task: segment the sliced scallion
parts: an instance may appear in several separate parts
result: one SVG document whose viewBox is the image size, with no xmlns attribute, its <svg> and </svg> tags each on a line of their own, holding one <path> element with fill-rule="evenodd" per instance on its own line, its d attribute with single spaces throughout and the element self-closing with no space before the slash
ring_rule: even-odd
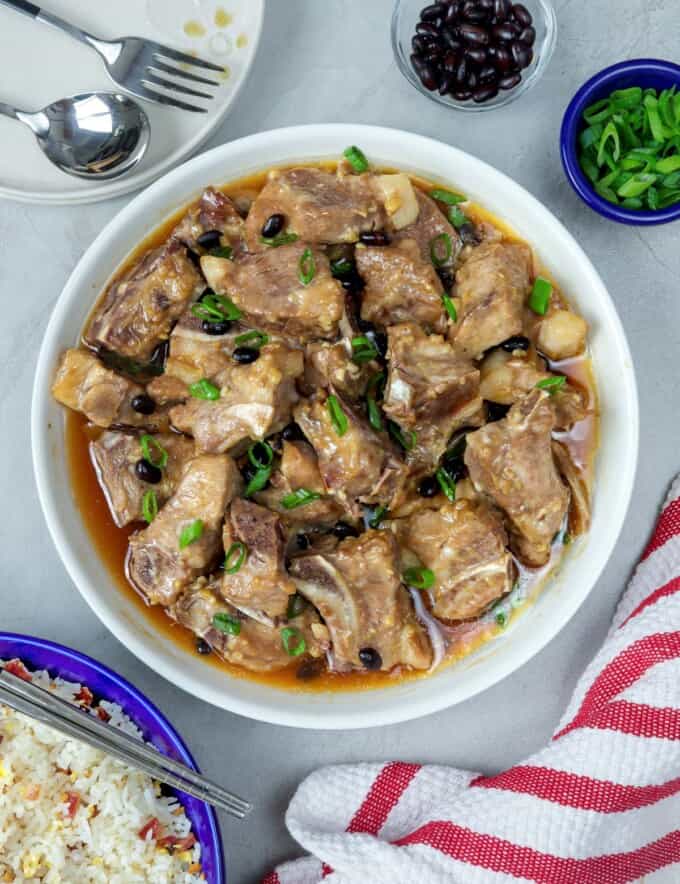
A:
<svg viewBox="0 0 680 884">
<path fill-rule="evenodd" d="M 236 346 L 248 345 L 254 348 L 258 349 L 265 345 L 269 342 L 269 336 L 266 334 L 257 330 L 252 330 L 237 336 L 234 340 Z"/>
<path fill-rule="evenodd" d="M 316 266 L 314 256 L 310 248 L 308 247 L 304 249 L 299 261 L 298 277 L 301 283 L 306 286 L 310 284 L 314 278 L 316 271 Z"/>
<path fill-rule="evenodd" d="M 438 188 L 433 189 L 429 194 L 431 198 L 450 206 L 458 205 L 458 203 L 465 202 L 467 198 L 461 194 L 444 189 Z"/>
<path fill-rule="evenodd" d="M 446 294 L 442 294 L 442 302 L 447 313 L 452 322 L 457 322 L 457 311 L 454 303 L 451 297 Z"/>
<path fill-rule="evenodd" d="M 239 619 L 231 615 L 224 613 L 218 613 L 213 616 L 212 624 L 215 629 L 227 635 L 238 636 L 241 631 L 241 623 Z"/>
<path fill-rule="evenodd" d="M 297 657 L 304 653 L 306 649 L 306 642 L 300 630 L 295 627 L 286 627 L 281 630 L 281 638 L 283 647 L 287 654 L 292 657 Z"/>
<path fill-rule="evenodd" d="M 192 397 L 203 400 L 214 401 L 218 400 L 220 397 L 220 389 L 207 379 L 203 377 L 202 379 L 194 383 L 189 386 L 189 391 Z"/>
<path fill-rule="evenodd" d="M 234 574 L 238 572 L 246 560 L 248 553 L 247 547 L 241 541 L 235 541 L 229 548 L 225 556 L 224 567 L 225 574 Z"/>
<path fill-rule="evenodd" d="M 430 257 L 435 267 L 441 267 L 448 263 L 451 258 L 453 249 L 451 238 L 448 233 L 442 232 L 430 240 Z"/>
<path fill-rule="evenodd" d="M 192 305 L 191 309 L 191 313 L 195 316 L 210 323 L 220 323 L 226 321 L 234 321 L 240 319 L 243 315 L 241 310 L 227 297 L 223 295 L 218 295 L 213 293 L 204 296 L 202 300 Z"/>
<path fill-rule="evenodd" d="M 145 521 L 150 524 L 155 518 L 158 513 L 158 502 L 157 497 L 154 491 L 150 489 L 145 492 L 142 498 L 142 515 Z"/>
<path fill-rule="evenodd" d="M 232 259 L 233 255 L 233 250 L 231 246 L 226 245 L 222 246 L 217 246 L 210 249 L 209 254 L 210 256 L 228 259 Z"/>
<path fill-rule="evenodd" d="M 283 497 L 280 502 L 284 509 L 291 510 L 310 503 L 321 498 L 322 494 L 303 488 L 299 488 Z"/>
<path fill-rule="evenodd" d="M 404 571 L 403 577 L 404 581 L 407 585 L 417 589 L 429 589 L 435 584 L 435 576 L 432 570 L 422 567 L 410 567 Z"/>
<path fill-rule="evenodd" d="M 140 439 L 140 445 L 142 453 L 144 459 L 157 468 L 162 469 L 166 467 L 169 455 L 166 449 L 150 434 L 144 434 Z"/>
<path fill-rule="evenodd" d="M 374 343 L 367 336 L 358 336 L 351 339 L 352 355 L 352 361 L 360 365 L 375 359 L 378 355 L 378 351 Z"/>
<path fill-rule="evenodd" d="M 357 146 L 353 145 L 344 150 L 343 155 L 356 173 L 361 173 L 366 172 L 369 167 L 368 161 L 364 153 Z"/>
<path fill-rule="evenodd" d="M 328 396 L 326 406 L 333 426 L 338 436 L 342 437 L 347 432 L 349 424 L 348 419 L 340 404 L 339 399 L 332 394 Z"/>
<path fill-rule="evenodd" d="M 388 423 L 388 430 L 393 439 L 406 451 L 411 451 L 415 447 L 417 440 L 417 434 L 411 430 L 404 430 L 396 423 L 390 420 Z"/>
<path fill-rule="evenodd" d="M 267 442 L 261 441 L 257 441 L 251 445 L 248 451 L 248 459 L 251 465 L 255 468 L 255 472 L 248 482 L 245 489 L 244 494 L 246 498 L 263 489 L 269 481 L 271 475 L 274 455 L 273 449 Z"/>
<path fill-rule="evenodd" d="M 545 315 L 549 305 L 552 292 L 552 284 L 547 280 L 540 276 L 535 279 L 529 299 L 529 306 L 532 311 L 539 315 Z"/>
<path fill-rule="evenodd" d="M 386 506 L 380 504 L 374 511 L 372 516 L 368 521 L 369 527 L 373 529 L 377 529 L 388 514 L 388 510 Z"/>
<path fill-rule="evenodd" d="M 567 379 L 565 375 L 556 375 L 542 380 L 536 383 L 536 388 L 546 390 L 551 396 L 566 385 Z"/>
<path fill-rule="evenodd" d="M 196 519 L 184 526 L 180 532 L 179 543 L 179 548 L 181 550 L 194 543 L 200 539 L 203 533 L 204 524 L 201 519 Z"/>
<path fill-rule="evenodd" d="M 442 491 L 450 502 L 454 502 L 456 498 L 456 484 L 455 482 L 444 468 L 441 467 L 436 470 L 435 476 Z"/>
<path fill-rule="evenodd" d="M 469 220 L 463 211 L 461 210 L 459 206 L 450 206 L 448 213 L 448 218 L 453 227 L 458 230 L 464 226 Z"/>
<path fill-rule="evenodd" d="M 278 247 L 296 242 L 299 238 L 297 234 L 290 232 L 282 232 L 273 237 L 259 237 L 262 243 L 271 247 Z"/>
<path fill-rule="evenodd" d="M 386 380 L 386 373 L 382 371 L 374 374 L 369 380 L 366 391 L 367 412 L 370 425 L 378 432 L 383 429 L 383 422 L 380 408 L 377 403 L 377 399 L 382 396 Z"/>
</svg>

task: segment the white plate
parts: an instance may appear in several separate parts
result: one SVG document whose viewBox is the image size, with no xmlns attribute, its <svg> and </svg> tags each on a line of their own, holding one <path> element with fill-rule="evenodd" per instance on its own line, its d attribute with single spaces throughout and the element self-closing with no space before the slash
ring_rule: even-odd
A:
<svg viewBox="0 0 680 884">
<path fill-rule="evenodd" d="M 638 404 L 633 364 L 621 324 L 605 286 L 582 249 L 551 212 L 514 181 L 474 157 L 436 141 L 397 130 L 349 125 L 316 125 L 277 130 L 237 140 L 196 157 L 144 191 L 119 213 L 88 249 L 71 276 L 51 317 L 38 361 L 32 404 L 32 441 L 36 481 L 47 524 L 63 562 L 87 602 L 123 644 L 168 680 L 211 703 L 255 719 L 286 725 L 314 728 L 353 728 L 394 723 L 434 712 L 470 697 L 510 674 L 546 645 L 568 621 L 592 589 L 616 542 L 626 513 L 634 478 L 638 444 Z M 194 198 L 206 184 L 230 181 L 275 164 L 338 156 L 348 144 L 359 144 L 373 162 L 389 167 L 399 167 L 450 184 L 510 223 L 533 246 L 542 261 L 591 326 L 590 343 L 601 403 L 601 445 L 598 458 L 591 533 L 571 546 L 558 575 L 549 582 L 541 596 L 506 632 L 458 665 L 445 668 L 429 678 L 370 691 L 347 693 L 291 693 L 247 680 L 233 678 L 158 634 L 119 589 L 95 554 L 74 501 L 65 459 L 63 411 L 49 393 L 58 354 L 75 343 L 96 296 L 125 257 L 167 214 Z"/>
<path fill-rule="evenodd" d="M 46 0 L 46 9 L 99 36 L 110 38 L 130 35 L 146 37 L 212 61 L 227 68 L 219 86 L 212 101 L 189 98 L 185 99 L 208 107 L 208 113 L 200 114 L 159 106 L 135 97 L 150 117 L 151 139 L 147 154 L 132 174 L 108 183 L 92 184 L 60 172 L 45 158 L 28 128 L 17 122 L 0 116 L 0 196 L 23 202 L 59 204 L 78 204 L 111 198 L 141 188 L 192 154 L 223 120 L 248 75 L 260 39 L 265 0 L 117 0 L 107 3 L 84 4 L 81 0 Z M 96 52 L 59 31 L 0 6 L 0 52 L 3 74 L 0 89 L 0 100 L 23 109 L 36 110 L 59 98 L 95 89 L 116 90 Z"/>
</svg>

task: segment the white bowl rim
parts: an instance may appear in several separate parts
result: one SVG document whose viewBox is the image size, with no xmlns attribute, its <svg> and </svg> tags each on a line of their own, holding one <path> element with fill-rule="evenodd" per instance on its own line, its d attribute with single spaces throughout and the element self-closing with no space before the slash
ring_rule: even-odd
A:
<svg viewBox="0 0 680 884">
<path fill-rule="evenodd" d="M 261 132 L 211 149 L 165 175 L 127 204 L 106 226 L 82 256 L 58 298 L 46 330 L 37 363 L 32 398 L 31 431 L 34 472 L 41 506 L 52 538 L 66 570 L 85 600 L 116 638 L 152 669 L 189 693 L 216 706 L 259 721 L 294 727 L 333 730 L 379 726 L 411 720 L 443 709 L 476 695 L 515 671 L 546 646 L 574 615 L 597 581 L 618 539 L 631 497 L 637 462 L 639 431 L 639 404 L 631 353 L 614 304 L 595 268 L 571 234 L 544 205 L 509 177 L 471 155 L 435 139 L 385 127 L 337 123 L 296 126 Z M 607 486 L 607 517 L 595 544 L 588 535 L 589 577 L 566 592 L 553 593 L 550 616 L 542 621 L 527 611 L 512 624 L 494 649 L 497 658 L 485 661 L 473 653 L 463 686 L 454 677 L 460 665 L 446 667 L 428 678 L 376 690 L 341 693 L 292 692 L 268 687 L 221 673 L 220 685 L 211 685 L 206 674 L 215 668 L 203 665 L 199 678 L 187 671 L 187 660 L 174 660 L 159 644 L 146 643 L 119 613 L 115 612 L 87 576 L 62 523 L 59 510 L 69 502 L 57 494 L 52 474 L 48 433 L 51 379 L 58 352 L 75 342 L 63 343 L 58 339 L 73 305 L 77 308 L 88 276 L 100 260 L 106 263 L 108 241 L 158 198 L 166 217 L 193 198 L 192 194 L 217 179 L 206 180 L 201 171 L 219 159 L 224 183 L 249 173 L 229 174 L 229 160 L 247 165 L 249 153 L 265 148 L 273 158 L 268 165 L 282 165 L 336 155 L 349 143 L 358 143 L 380 163 L 390 164 L 377 145 L 395 144 L 402 153 L 401 168 L 417 171 L 407 158 L 439 152 L 453 171 L 460 165 L 486 178 L 490 194 L 494 185 L 526 206 L 529 216 L 539 216 L 542 229 L 557 237 L 580 262 L 581 272 L 589 278 L 589 293 L 618 361 L 619 426 L 617 480 Z M 302 146 L 309 143 L 329 145 L 315 153 Z M 555 576 L 542 592 L 539 603 L 559 579 Z M 418 686 L 431 685 L 436 681 L 440 689 L 417 690 Z M 240 696 L 242 684 L 257 696 Z M 172 197 L 173 191 L 187 194 L 179 200 Z M 84 323 L 89 307 L 80 311 Z M 522 628 L 529 621 L 533 622 L 534 629 Z M 267 167 L 259 162 L 251 171 Z M 563 570 L 572 569 L 570 557 Z M 503 216 L 512 227 L 514 218 Z M 525 233 L 533 248 L 536 243 Z"/>
</svg>

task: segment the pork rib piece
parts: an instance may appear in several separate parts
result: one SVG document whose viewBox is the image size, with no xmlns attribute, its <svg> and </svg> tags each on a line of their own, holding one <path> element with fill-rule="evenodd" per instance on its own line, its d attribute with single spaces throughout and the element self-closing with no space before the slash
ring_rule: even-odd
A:
<svg viewBox="0 0 680 884">
<path fill-rule="evenodd" d="M 245 223 L 239 214 L 231 199 L 223 193 L 209 186 L 203 193 L 196 206 L 189 210 L 172 232 L 172 237 L 184 243 L 188 248 L 203 254 L 206 250 L 197 243 L 197 239 L 206 233 L 215 231 L 222 235 L 219 245 L 231 247 L 237 255 L 244 250 Z"/>
</svg>

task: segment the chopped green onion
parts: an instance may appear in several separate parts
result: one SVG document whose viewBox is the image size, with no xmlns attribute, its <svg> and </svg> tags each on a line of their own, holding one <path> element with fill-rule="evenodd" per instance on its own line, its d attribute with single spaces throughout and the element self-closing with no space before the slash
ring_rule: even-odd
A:
<svg viewBox="0 0 680 884">
<path fill-rule="evenodd" d="M 145 521 L 150 524 L 155 518 L 158 513 L 158 502 L 157 497 L 154 491 L 150 489 L 145 492 L 142 498 L 142 515 Z"/>
<path fill-rule="evenodd" d="M 157 468 L 162 469 L 167 465 L 169 455 L 166 449 L 150 434 L 144 434 L 140 439 L 140 445 L 142 453 L 144 459 Z"/>
<path fill-rule="evenodd" d="M 266 441 L 255 441 L 249 448 L 247 453 L 250 463 L 257 469 L 263 469 L 271 466 L 273 462 L 274 454 L 272 447 Z"/>
<path fill-rule="evenodd" d="M 450 206 L 453 206 L 461 202 L 465 202 L 467 198 L 461 194 L 438 188 L 433 189 L 429 194 L 431 198 Z"/>
<path fill-rule="evenodd" d="M 412 567 L 405 570 L 403 577 L 404 581 L 407 585 L 417 589 L 429 589 L 435 584 L 435 576 L 432 570 L 421 567 Z"/>
<path fill-rule="evenodd" d="M 385 371 L 375 373 L 369 380 L 366 389 L 367 412 L 370 425 L 378 432 L 383 429 L 383 423 L 380 409 L 377 403 L 377 397 L 382 395 L 384 389 L 386 378 Z"/>
<path fill-rule="evenodd" d="M 375 359 L 378 355 L 378 351 L 374 343 L 367 336 L 358 336 L 351 339 L 352 353 L 352 361 L 360 365 Z"/>
<path fill-rule="evenodd" d="M 202 378 L 201 380 L 189 386 L 189 391 L 192 397 L 203 400 L 215 401 L 220 398 L 220 389 L 212 383 L 207 378 Z"/>
<path fill-rule="evenodd" d="M 456 483 L 442 466 L 436 470 L 435 476 L 442 491 L 450 502 L 454 502 L 456 498 Z"/>
<path fill-rule="evenodd" d="M 287 620 L 293 619 L 303 613 L 307 606 L 306 599 L 297 592 L 290 596 L 288 601 L 286 615 Z"/>
<path fill-rule="evenodd" d="M 251 496 L 265 487 L 271 476 L 272 469 L 271 467 L 267 467 L 258 470 L 245 487 L 244 496 L 247 498 Z"/>
<path fill-rule="evenodd" d="M 362 151 L 357 146 L 353 145 L 345 149 L 343 155 L 351 165 L 353 170 L 357 173 L 361 173 L 366 172 L 369 166 L 368 160 Z"/>
<path fill-rule="evenodd" d="M 304 653 L 306 649 L 306 642 L 300 630 L 294 627 L 285 627 L 281 632 L 281 638 L 283 647 L 289 656 L 296 657 Z"/>
<path fill-rule="evenodd" d="M 196 519 L 182 528 L 179 539 L 179 548 L 181 550 L 192 544 L 202 537 L 204 524 L 201 519 Z"/>
<path fill-rule="evenodd" d="M 495 621 L 497 625 L 501 628 L 505 628 L 507 624 L 507 615 L 502 611 L 498 611 L 495 616 Z"/>
<path fill-rule="evenodd" d="M 291 510 L 310 503 L 321 498 L 321 494 L 304 488 L 300 488 L 282 497 L 280 504 L 287 510 Z"/>
<path fill-rule="evenodd" d="M 227 635 L 238 636 L 241 631 L 241 623 L 239 619 L 231 615 L 223 613 L 218 613 L 213 616 L 212 624 L 215 629 Z"/>
<path fill-rule="evenodd" d="M 448 218 L 450 222 L 455 229 L 459 229 L 468 223 L 468 219 L 464 212 L 457 206 L 451 206 L 448 213 Z"/>
<path fill-rule="evenodd" d="M 433 264 L 437 267 L 442 267 L 449 261 L 452 255 L 453 248 L 451 238 L 448 234 L 443 232 L 434 237 L 430 242 L 430 256 Z"/>
<path fill-rule="evenodd" d="M 261 236 L 260 241 L 264 244 L 273 247 L 277 247 L 296 242 L 299 238 L 297 234 L 291 232 L 285 233 L 282 232 L 273 237 L 267 237 Z"/>
<path fill-rule="evenodd" d="M 210 249 L 209 255 L 215 257 L 228 259 L 232 259 L 233 255 L 233 251 L 232 246 L 227 245 L 223 246 L 217 246 Z"/>
<path fill-rule="evenodd" d="M 240 319 L 243 315 L 241 310 L 227 297 L 223 295 L 209 294 L 202 298 L 202 300 L 192 305 L 191 309 L 191 313 L 195 316 L 210 323 L 218 323 L 226 321 L 232 321 Z"/>
<path fill-rule="evenodd" d="M 454 303 L 451 297 L 446 294 L 442 294 L 442 300 L 445 310 L 452 322 L 457 322 L 457 311 Z"/>
<path fill-rule="evenodd" d="M 266 334 L 257 330 L 252 330 L 238 336 L 234 339 L 234 343 L 238 346 L 248 344 L 257 349 L 265 345 L 269 342 L 269 336 Z"/>
<path fill-rule="evenodd" d="M 547 390 L 550 395 L 552 395 L 566 385 L 567 379 L 565 375 L 557 375 L 538 381 L 535 388 Z"/>
<path fill-rule="evenodd" d="M 234 574 L 238 572 L 246 560 L 248 553 L 247 547 L 241 541 L 235 541 L 230 547 L 225 556 L 224 567 L 225 574 Z"/>
<path fill-rule="evenodd" d="M 658 176 L 651 174 L 639 174 L 632 177 L 619 187 L 616 192 L 619 197 L 626 198 L 635 198 L 640 196 L 652 186 L 657 180 Z"/>
<path fill-rule="evenodd" d="M 304 249 L 304 250 L 299 260 L 299 266 L 298 277 L 301 283 L 306 286 L 310 284 L 314 278 L 316 271 L 316 266 L 314 256 L 310 248 L 308 247 Z"/>
<path fill-rule="evenodd" d="M 388 511 L 386 506 L 380 504 L 374 511 L 372 517 L 368 521 L 369 527 L 373 529 L 377 529 L 387 514 Z"/>
<path fill-rule="evenodd" d="M 348 259 L 344 257 L 340 257 L 330 261 L 330 266 L 331 272 L 334 277 L 342 277 L 351 273 L 354 267 L 353 263 Z"/>
<path fill-rule="evenodd" d="M 567 546 L 571 544 L 572 540 L 571 534 L 567 531 L 566 530 L 563 536 L 563 545 Z"/>
<path fill-rule="evenodd" d="M 549 305 L 552 292 L 552 284 L 547 280 L 539 276 L 535 281 L 529 299 L 529 306 L 532 311 L 539 315 L 545 315 Z"/>
<path fill-rule="evenodd" d="M 334 428 L 338 436 L 342 437 L 347 432 L 348 426 L 348 419 L 340 404 L 339 399 L 332 394 L 327 397 L 327 409 Z"/>
<path fill-rule="evenodd" d="M 398 424 L 390 420 L 388 423 L 388 431 L 395 441 L 406 451 L 411 451 L 415 447 L 417 440 L 417 434 L 413 431 L 403 431 Z"/>
</svg>

